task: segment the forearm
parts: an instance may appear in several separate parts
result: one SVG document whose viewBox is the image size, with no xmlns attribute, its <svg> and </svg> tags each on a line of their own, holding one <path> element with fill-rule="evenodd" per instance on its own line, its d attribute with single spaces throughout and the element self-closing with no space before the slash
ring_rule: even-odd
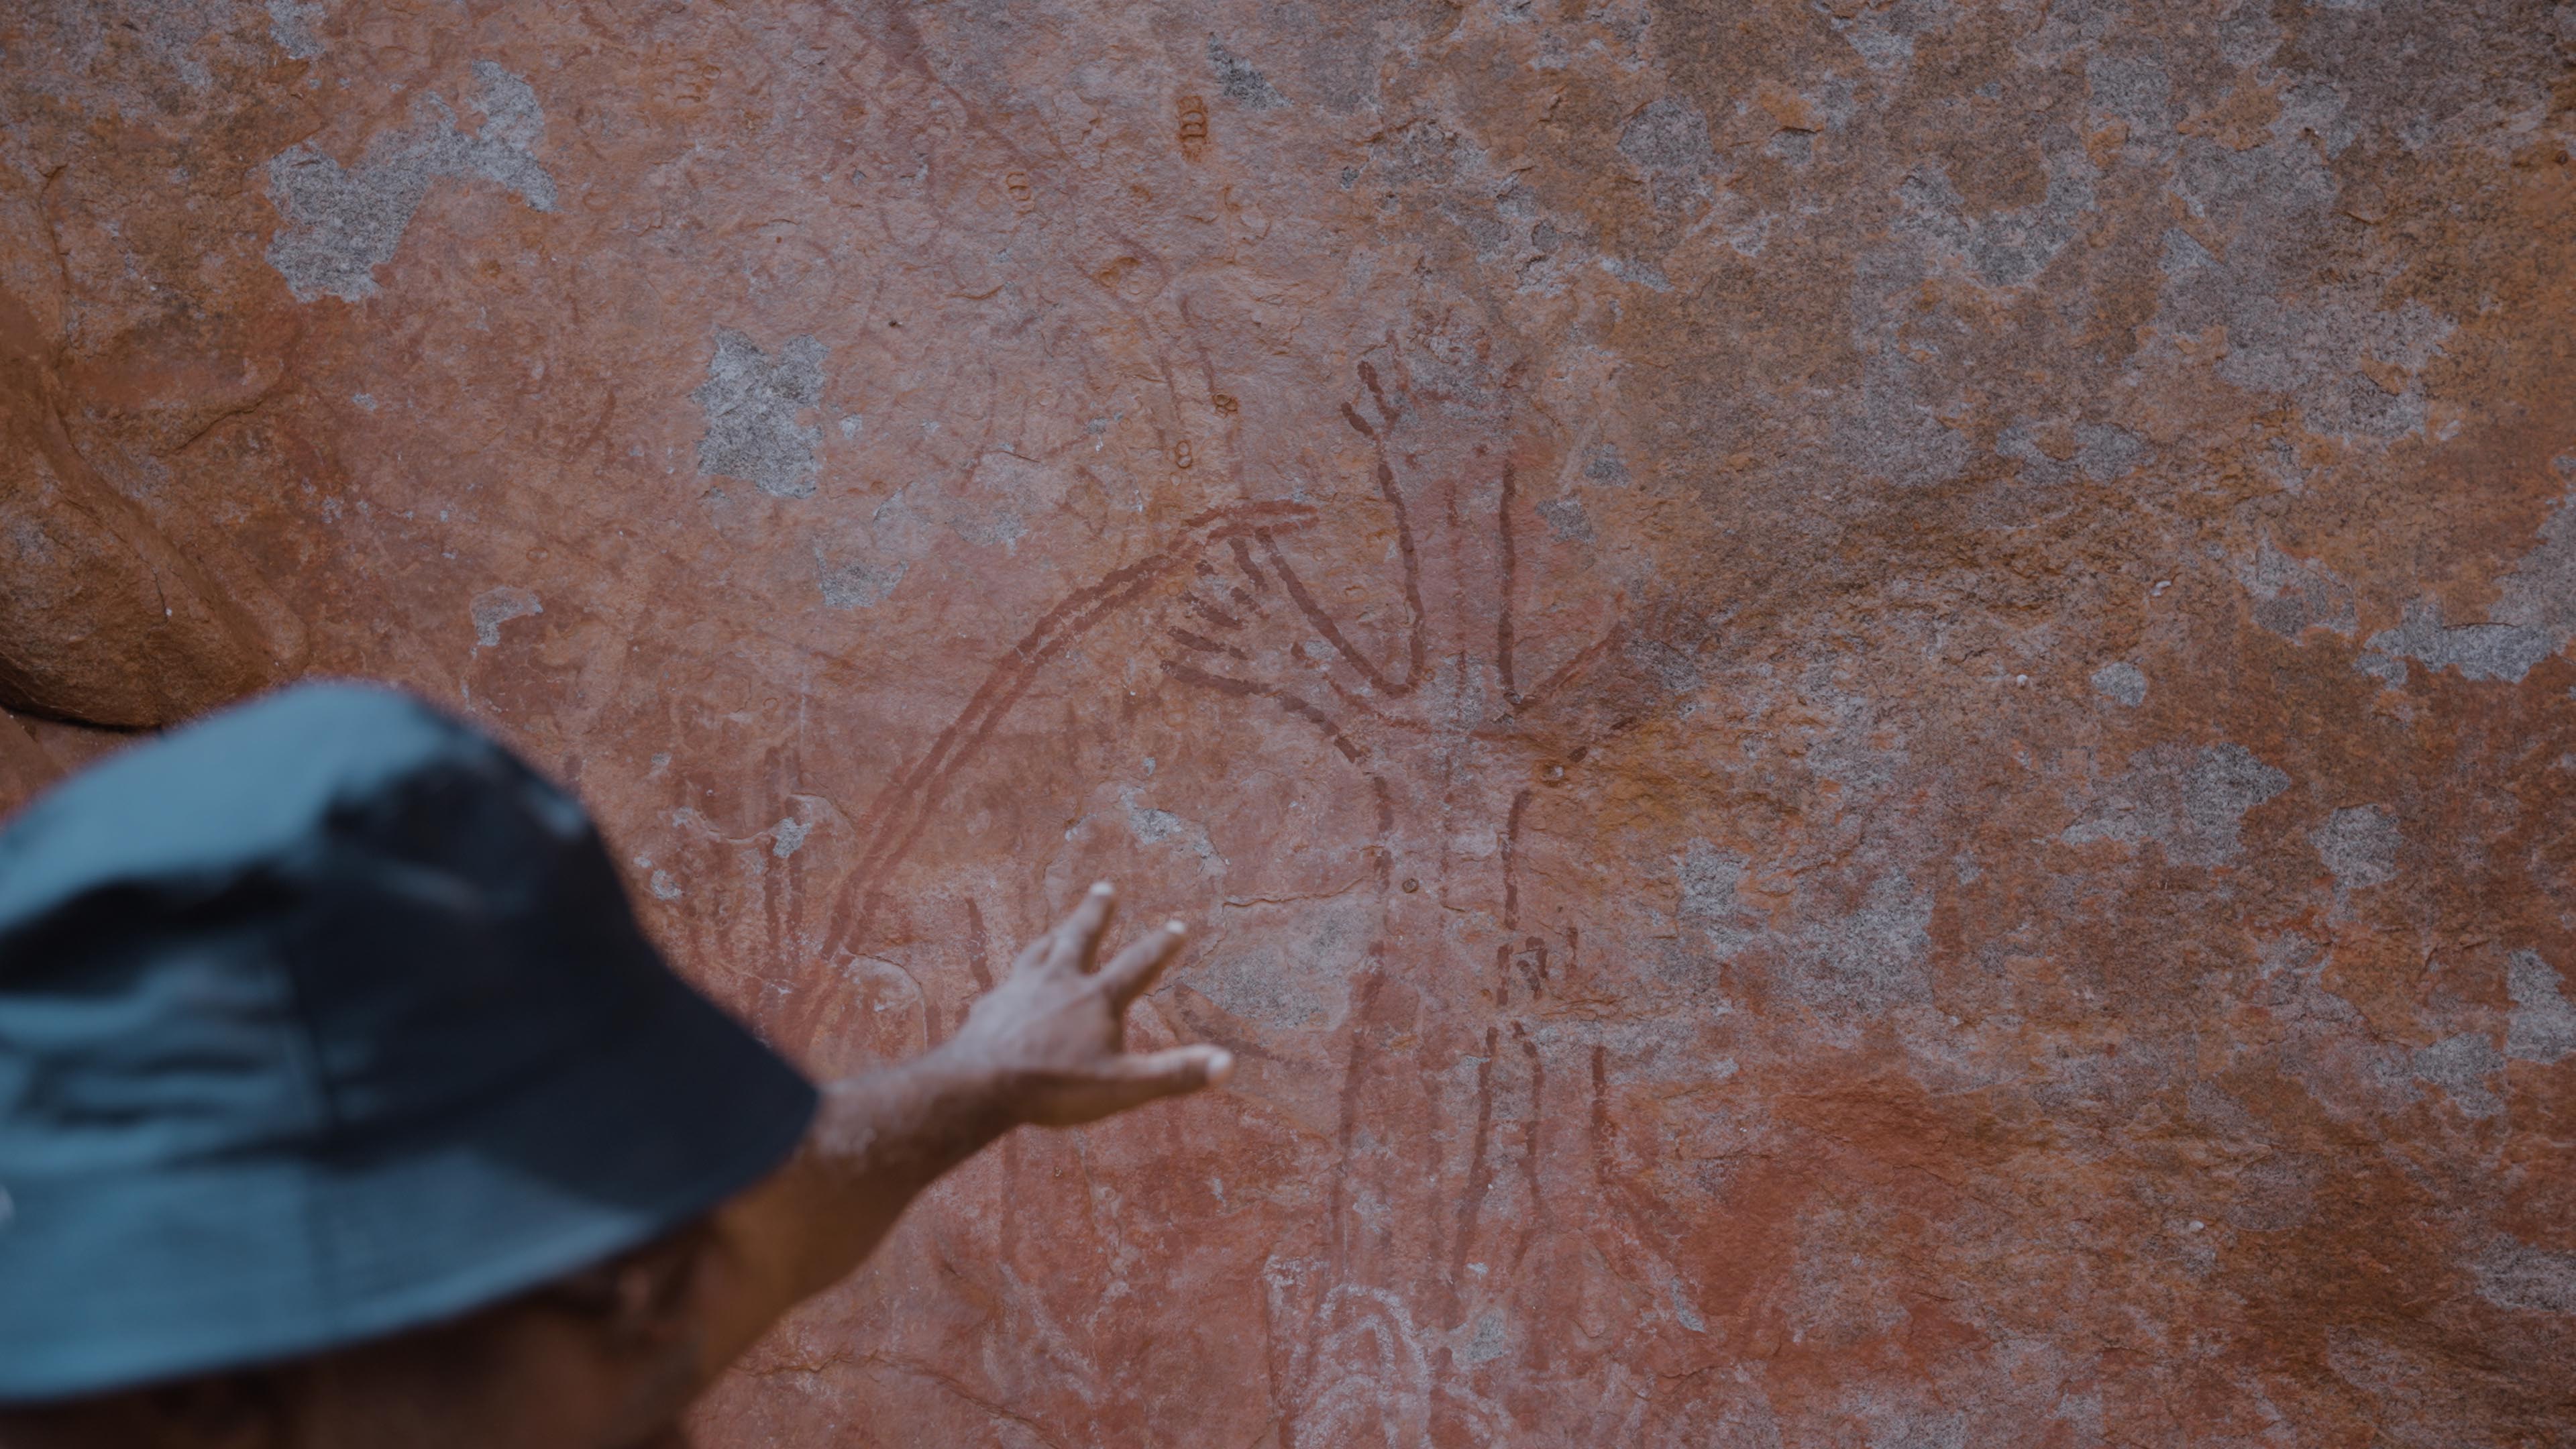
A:
<svg viewBox="0 0 2576 1449">
<path fill-rule="evenodd" d="M 937 1050 L 908 1062 L 825 1086 L 816 1116 L 798 1153 L 769 1180 L 719 1210 L 715 1222 L 729 1261 L 729 1290 L 720 1294 L 706 1346 L 716 1368 L 750 1345 L 782 1312 L 851 1273 L 888 1234 L 912 1200 L 946 1171 L 970 1157 L 1014 1124 L 993 1071 Z"/>
<path fill-rule="evenodd" d="M 1095 970 L 1097 943 L 1111 912 L 1111 892 L 1097 885 L 1061 926 L 1023 950 L 1008 979 L 979 1001 L 947 1044 L 909 1063 L 832 1085 L 798 1155 L 770 1179 L 718 1210 L 711 1221 L 717 1246 L 706 1282 L 702 1364 L 710 1377 L 795 1303 L 828 1287 L 863 1263 L 922 1189 L 1016 1124 L 1075 1127 L 1160 1098 L 1182 1095 L 1224 1081 L 1231 1056 L 1213 1047 L 1180 1047 L 1136 1055 L 1124 1050 L 1122 1017 L 1180 946 L 1182 924 L 1170 921 Z"/>
<path fill-rule="evenodd" d="M 911 1200 L 952 1167 L 966 1160 L 1015 1125 L 1001 1080 L 990 1067 L 961 1059 L 956 1052 L 935 1050 L 908 1063 L 829 1085 L 798 1162 L 803 1232 L 797 1280 L 797 1297 L 820 1291 L 856 1268 L 888 1233 Z"/>
</svg>

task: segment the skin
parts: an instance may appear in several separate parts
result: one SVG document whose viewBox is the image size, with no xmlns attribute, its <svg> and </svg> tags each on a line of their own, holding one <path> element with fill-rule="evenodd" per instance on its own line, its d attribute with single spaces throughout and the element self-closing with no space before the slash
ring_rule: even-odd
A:
<svg viewBox="0 0 2576 1449">
<path fill-rule="evenodd" d="M 1201 1045 L 1139 1055 L 1124 1050 L 1123 1015 L 1177 953 L 1185 933 L 1177 920 L 1148 933 L 1103 965 L 1097 955 L 1116 903 L 1103 882 L 1054 930 L 1031 944 L 948 1043 L 903 1065 L 829 1085 L 809 1136 L 781 1169 L 683 1231 L 546 1288 L 458 1321 L 300 1361 L 153 1387 L 0 1418 L 0 1449 L 687 1449 L 685 1408 L 788 1309 L 857 1269 L 923 1188 L 1015 1126 L 1073 1127 L 1224 1082 L 1233 1067 L 1229 1053 Z"/>
</svg>

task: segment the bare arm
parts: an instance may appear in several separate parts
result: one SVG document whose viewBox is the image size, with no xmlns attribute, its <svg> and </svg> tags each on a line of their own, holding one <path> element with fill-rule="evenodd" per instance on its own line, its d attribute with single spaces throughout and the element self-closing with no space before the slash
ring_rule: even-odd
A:
<svg viewBox="0 0 2576 1449">
<path fill-rule="evenodd" d="M 1114 895 L 1104 882 L 1061 925 L 1023 950 L 1007 980 L 978 1002 L 955 1038 L 909 1063 L 829 1085 L 806 1143 L 784 1169 L 720 1209 L 714 1219 L 715 1251 L 700 1340 L 704 1375 L 710 1379 L 795 1303 L 839 1281 L 867 1258 L 918 1192 L 1015 1125 L 1074 1126 L 1223 1082 L 1233 1069 L 1229 1053 L 1205 1045 L 1134 1055 L 1124 1051 L 1123 1015 L 1178 951 L 1183 932 L 1177 920 L 1148 933 L 1101 967 L 1098 946 L 1114 911 Z"/>
</svg>

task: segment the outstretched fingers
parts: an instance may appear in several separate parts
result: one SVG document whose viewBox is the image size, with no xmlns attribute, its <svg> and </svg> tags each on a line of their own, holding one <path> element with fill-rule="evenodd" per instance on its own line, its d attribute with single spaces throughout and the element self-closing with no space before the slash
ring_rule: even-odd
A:
<svg viewBox="0 0 2576 1449">
<path fill-rule="evenodd" d="M 1080 903 L 1055 928 L 1029 945 L 1016 964 L 1016 969 L 1027 970 L 1041 967 L 1084 974 L 1092 971 L 1100 939 L 1115 911 L 1115 890 L 1109 881 L 1094 883 Z"/>
<path fill-rule="evenodd" d="M 1132 1002 L 1145 994 L 1177 955 L 1187 932 L 1184 923 L 1174 918 L 1132 944 L 1110 961 L 1100 972 L 1102 984 L 1115 1010 L 1123 1012 Z"/>
</svg>

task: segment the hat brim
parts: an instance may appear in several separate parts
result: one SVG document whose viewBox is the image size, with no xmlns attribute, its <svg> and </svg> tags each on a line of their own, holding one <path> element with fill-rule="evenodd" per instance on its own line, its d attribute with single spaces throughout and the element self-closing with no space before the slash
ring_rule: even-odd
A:
<svg viewBox="0 0 2576 1449">
<path fill-rule="evenodd" d="M 168 1163 L 130 1177 L 0 1182 L 0 1404 L 58 1401 L 214 1371 L 298 1358 L 466 1315 L 683 1227 L 780 1166 L 804 1136 L 818 1100 L 811 1085 L 739 1024 L 675 978 L 663 976 L 617 1029 L 465 1110 L 369 1143 L 366 1151 Z"/>
</svg>

